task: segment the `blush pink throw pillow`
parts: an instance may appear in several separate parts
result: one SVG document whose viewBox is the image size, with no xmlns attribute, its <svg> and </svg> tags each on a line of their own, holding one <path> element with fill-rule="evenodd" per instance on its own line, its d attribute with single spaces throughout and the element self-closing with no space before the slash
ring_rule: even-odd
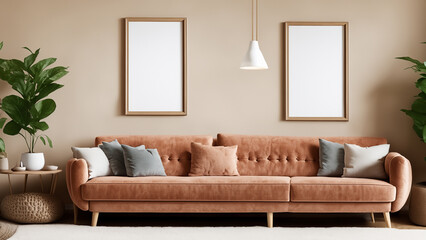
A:
<svg viewBox="0 0 426 240">
<path fill-rule="evenodd" d="M 192 142 L 191 145 L 191 167 L 190 171 L 189 176 L 239 176 L 237 169 L 237 146 L 231 146 L 227 147 L 221 146 L 210 146 Z"/>
</svg>

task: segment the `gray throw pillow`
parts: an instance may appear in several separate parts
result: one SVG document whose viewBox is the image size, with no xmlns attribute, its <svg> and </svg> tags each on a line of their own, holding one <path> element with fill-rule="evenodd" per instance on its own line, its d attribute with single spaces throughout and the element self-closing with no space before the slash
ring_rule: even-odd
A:
<svg viewBox="0 0 426 240">
<path fill-rule="evenodd" d="M 319 169 L 317 175 L 319 176 L 323 176 L 338 177 L 342 176 L 343 172 L 344 164 L 344 145 L 337 143 L 328 141 L 323 139 L 319 139 Z"/>
<path fill-rule="evenodd" d="M 142 176 L 166 176 L 164 168 L 159 154 L 157 149 L 140 149 L 125 145 L 121 145 L 124 153 L 124 160 L 126 168 L 127 176 L 133 177 Z"/>
<path fill-rule="evenodd" d="M 123 150 L 120 143 L 115 139 L 114 141 L 110 142 L 102 142 L 102 144 L 98 146 L 104 152 L 108 159 L 113 175 L 118 176 L 126 176 L 126 169 L 125 165 L 124 160 Z M 143 145 L 136 147 L 139 149 L 145 149 L 145 145 Z"/>
</svg>

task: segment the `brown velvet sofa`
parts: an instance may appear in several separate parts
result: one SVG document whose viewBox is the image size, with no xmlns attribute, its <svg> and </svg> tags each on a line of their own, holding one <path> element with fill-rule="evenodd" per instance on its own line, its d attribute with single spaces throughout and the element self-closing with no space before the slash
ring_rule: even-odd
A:
<svg viewBox="0 0 426 240">
<path fill-rule="evenodd" d="M 88 168 L 85 159 L 69 159 L 66 169 L 66 180 L 69 193 L 74 205 L 74 218 L 76 222 L 78 209 L 92 212 L 92 226 L 96 226 L 100 212 L 200 213 L 229 213 L 262 212 L 267 213 L 267 223 L 270 228 L 273 224 L 273 213 L 291 212 L 296 213 L 372 213 L 383 213 L 388 227 L 392 227 L 389 213 L 399 211 L 407 200 L 411 186 L 411 166 L 409 161 L 399 153 L 391 152 L 386 157 L 384 163 L 388 181 L 361 178 L 317 177 L 319 152 L 318 137 L 254 136 L 219 134 L 214 141 L 213 136 L 112 136 L 96 137 L 95 145 L 116 139 L 121 143 L 133 146 L 144 145 L 148 148 L 157 148 L 161 156 L 167 177 L 131 177 L 111 176 L 99 177 L 88 180 Z M 241 176 L 213 176 L 191 177 L 187 176 L 190 169 L 191 156 L 190 151 L 191 142 L 197 142 L 207 145 L 216 145 L 227 146 L 238 145 L 238 170 Z M 370 146 L 387 143 L 385 138 L 357 137 L 324 137 L 329 141 Z"/>
</svg>

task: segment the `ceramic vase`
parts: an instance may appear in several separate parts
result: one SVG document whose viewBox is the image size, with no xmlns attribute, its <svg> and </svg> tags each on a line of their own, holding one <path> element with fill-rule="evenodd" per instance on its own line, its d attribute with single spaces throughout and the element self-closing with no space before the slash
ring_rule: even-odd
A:
<svg viewBox="0 0 426 240">
<path fill-rule="evenodd" d="M 8 158 L 4 157 L 0 157 L 0 171 L 5 171 L 9 170 L 9 165 Z"/>
<path fill-rule="evenodd" d="M 32 171 L 41 170 L 44 166 L 45 162 L 44 155 L 43 153 L 22 153 L 21 157 L 21 161 L 24 167 L 26 167 L 26 170 Z"/>
</svg>

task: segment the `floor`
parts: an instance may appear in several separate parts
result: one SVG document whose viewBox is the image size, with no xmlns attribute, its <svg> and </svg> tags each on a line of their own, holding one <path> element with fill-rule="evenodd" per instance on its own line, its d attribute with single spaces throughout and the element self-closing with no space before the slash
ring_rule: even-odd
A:
<svg viewBox="0 0 426 240">
<path fill-rule="evenodd" d="M 141 213 L 139 214 L 131 213 L 127 214 L 117 213 L 100 213 L 99 217 L 98 226 L 162 226 L 176 227 L 175 226 L 189 227 L 193 226 L 198 227 L 202 226 L 204 227 L 233 226 L 237 227 L 260 226 L 266 226 L 266 214 L 251 213 L 247 214 L 174 214 Z M 379 213 L 375 214 L 376 223 L 372 223 L 370 214 L 343 214 L 339 213 L 331 214 L 310 214 L 278 213 L 274 215 L 274 227 L 371 227 L 384 228 L 385 226 L 383 215 Z M 391 213 L 392 227 L 399 229 L 421 229 L 426 230 L 426 227 L 417 226 L 410 222 L 408 217 L 408 213 L 404 211 L 392 214 Z M 78 225 L 90 225 L 92 215 L 88 212 L 79 211 Z M 73 223 L 73 215 L 72 211 L 67 211 L 60 223 Z"/>
</svg>

